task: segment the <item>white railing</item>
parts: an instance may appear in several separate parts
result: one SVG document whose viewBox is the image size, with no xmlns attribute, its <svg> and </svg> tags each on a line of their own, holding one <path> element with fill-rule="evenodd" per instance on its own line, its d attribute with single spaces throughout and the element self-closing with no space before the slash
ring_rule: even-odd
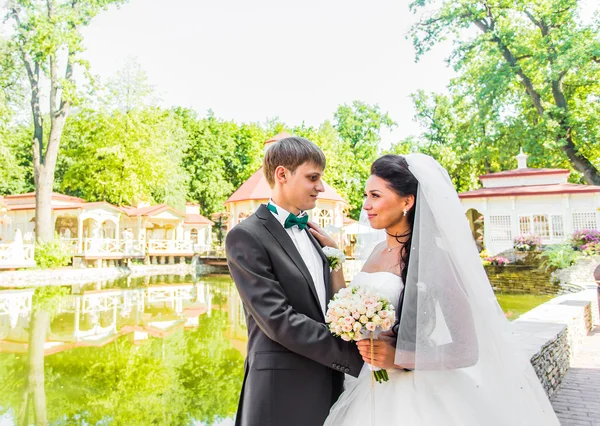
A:
<svg viewBox="0 0 600 426">
<path fill-rule="evenodd" d="M 86 255 L 127 255 L 138 256 L 144 254 L 143 246 L 142 242 L 135 240 L 121 240 L 102 238 L 85 238 L 82 243 L 83 247 L 80 253 Z"/>
<path fill-rule="evenodd" d="M 208 246 L 195 243 L 193 241 L 171 240 L 151 240 L 146 243 L 146 253 L 150 255 L 171 254 L 189 254 L 200 253 L 207 250 Z"/>
<path fill-rule="evenodd" d="M 22 267 L 35 266 L 34 255 L 34 244 L 18 244 L 12 243 L 10 244 L 0 244 L 0 267 Z"/>
<path fill-rule="evenodd" d="M 32 310 L 32 298 L 34 293 L 34 289 L 25 289 L 23 290 L 10 290 L 0 291 L 0 317 L 7 316 L 9 319 L 10 328 L 15 329 L 20 316 L 28 320 Z"/>
<path fill-rule="evenodd" d="M 146 242 L 135 240 L 121 240 L 102 238 L 85 238 L 81 242 L 76 238 L 60 238 L 67 249 L 74 255 L 103 256 L 117 255 L 126 256 L 142 256 L 146 254 L 154 256 L 166 255 L 195 254 L 209 254 L 211 251 L 211 246 L 204 244 L 199 244 L 192 241 L 176 240 L 150 240 Z"/>
</svg>

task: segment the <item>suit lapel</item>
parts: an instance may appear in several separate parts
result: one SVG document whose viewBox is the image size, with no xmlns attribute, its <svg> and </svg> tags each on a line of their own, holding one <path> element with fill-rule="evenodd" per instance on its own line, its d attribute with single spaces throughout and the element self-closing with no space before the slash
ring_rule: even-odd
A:
<svg viewBox="0 0 600 426">
<path fill-rule="evenodd" d="M 265 206 L 261 205 L 256 213 L 258 217 L 264 220 L 264 226 L 273 236 L 278 242 L 300 271 L 308 284 L 317 306 L 321 306 L 320 305 L 314 282 L 306 265 L 300 254 L 289 235 L 277 220 Z M 318 312 L 321 312 L 320 307 Z"/>
<path fill-rule="evenodd" d="M 323 277 L 325 285 L 326 293 L 326 306 L 333 296 L 331 281 L 331 277 L 329 263 L 319 243 L 313 235 L 306 228 L 305 232 L 307 232 L 309 238 L 312 243 L 315 247 L 321 258 L 323 266 Z"/>
</svg>

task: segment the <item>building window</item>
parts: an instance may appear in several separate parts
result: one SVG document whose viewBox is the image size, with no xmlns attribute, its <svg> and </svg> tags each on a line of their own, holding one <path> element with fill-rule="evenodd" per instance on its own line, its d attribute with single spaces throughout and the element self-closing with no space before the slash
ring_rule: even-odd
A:
<svg viewBox="0 0 600 426">
<path fill-rule="evenodd" d="M 549 223 L 547 215 L 533 215 L 534 234 L 542 238 L 550 238 L 550 230 Z"/>
<path fill-rule="evenodd" d="M 574 231 L 582 230 L 587 229 L 598 229 L 596 217 L 596 213 L 592 212 L 586 213 L 573 213 L 573 225 Z"/>
<path fill-rule="evenodd" d="M 564 237 L 564 231 L 563 216 L 557 215 L 555 215 L 551 216 L 552 237 L 555 238 L 560 238 Z"/>
<path fill-rule="evenodd" d="M 511 219 L 510 215 L 499 215 L 497 216 L 489 216 L 488 223 L 489 221 L 489 230 L 490 240 L 493 242 L 512 242 L 511 223 Z"/>
<path fill-rule="evenodd" d="M 332 216 L 329 210 L 320 210 L 319 215 L 318 222 L 320 227 L 324 229 L 327 226 L 333 223 Z"/>
<path fill-rule="evenodd" d="M 244 220 L 249 217 L 249 214 L 244 212 L 238 214 L 237 222 L 238 224 L 242 222 Z"/>
<path fill-rule="evenodd" d="M 530 234 L 531 232 L 531 218 L 528 216 L 521 216 L 520 219 L 520 234 Z"/>
<path fill-rule="evenodd" d="M 198 230 L 194 228 L 194 229 L 191 230 L 190 235 L 190 240 L 194 243 L 199 243 L 198 236 Z"/>
</svg>

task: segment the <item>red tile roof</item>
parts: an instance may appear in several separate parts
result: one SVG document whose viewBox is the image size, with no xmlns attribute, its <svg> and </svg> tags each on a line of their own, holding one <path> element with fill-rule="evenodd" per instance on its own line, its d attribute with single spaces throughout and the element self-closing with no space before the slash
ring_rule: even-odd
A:
<svg viewBox="0 0 600 426">
<path fill-rule="evenodd" d="M 189 224 L 201 224 L 214 225 L 214 223 L 205 217 L 201 215 L 197 214 L 186 214 L 186 217 L 184 223 Z"/>
<path fill-rule="evenodd" d="M 570 175 L 570 170 L 566 169 L 532 168 L 524 168 L 518 169 L 510 170 L 483 175 L 479 176 L 480 180 L 493 178 L 516 177 L 528 176 L 543 175 L 563 174 Z"/>
<path fill-rule="evenodd" d="M 124 206 L 120 209 L 125 212 L 129 216 L 152 216 L 163 212 L 168 210 L 173 212 L 178 215 L 184 217 L 185 214 L 165 204 L 158 204 L 156 205 L 148 206 L 140 208 L 136 208 L 131 206 Z"/>
<path fill-rule="evenodd" d="M 264 175 L 262 166 L 258 171 L 253 174 L 245 183 L 241 185 L 239 189 L 233 193 L 225 203 L 226 204 L 243 201 L 252 200 L 267 200 L 271 198 L 272 191 Z M 324 193 L 319 194 L 319 199 L 323 200 L 347 203 L 334 189 L 324 182 L 323 182 L 325 189 Z"/>
<path fill-rule="evenodd" d="M 474 198 L 496 197 L 517 196 L 537 196 L 546 195 L 569 194 L 600 193 L 600 186 L 573 184 L 568 182 L 563 184 L 533 185 L 487 188 L 483 188 L 465 192 L 459 194 L 459 198 L 463 199 Z"/>
<path fill-rule="evenodd" d="M 266 145 L 272 143 L 272 142 L 276 142 L 282 139 L 287 138 L 293 136 L 287 132 L 283 131 L 273 137 L 265 142 L 264 144 Z"/>
<path fill-rule="evenodd" d="M 52 192 L 52 199 L 63 201 L 67 201 L 85 203 L 86 201 L 84 199 L 54 192 Z M 25 198 L 34 197 L 36 193 L 34 192 L 31 192 L 23 194 L 10 195 L 4 196 L 5 200 L 17 200 L 21 198 Z"/>
</svg>

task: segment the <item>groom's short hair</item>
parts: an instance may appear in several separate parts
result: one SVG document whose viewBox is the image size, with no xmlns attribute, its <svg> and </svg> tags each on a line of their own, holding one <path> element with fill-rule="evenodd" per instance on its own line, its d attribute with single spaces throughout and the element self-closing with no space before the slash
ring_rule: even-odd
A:
<svg viewBox="0 0 600 426">
<path fill-rule="evenodd" d="M 293 172 L 301 165 L 305 163 L 311 163 L 325 169 L 326 163 L 326 159 L 324 154 L 318 146 L 309 140 L 301 137 L 287 137 L 272 144 L 266 151 L 263 164 L 263 171 L 271 189 L 275 184 L 274 174 L 277 167 L 282 166 Z"/>
</svg>

